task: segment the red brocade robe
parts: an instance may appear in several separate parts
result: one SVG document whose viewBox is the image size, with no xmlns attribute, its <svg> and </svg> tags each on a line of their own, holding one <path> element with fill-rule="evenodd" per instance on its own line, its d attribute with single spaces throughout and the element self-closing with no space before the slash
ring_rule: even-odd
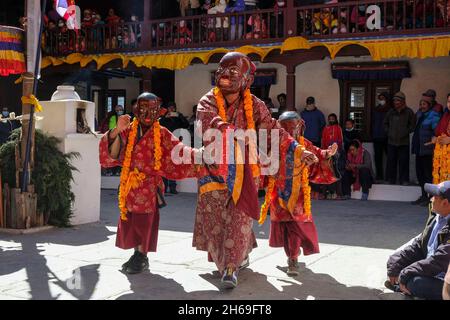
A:
<svg viewBox="0 0 450 320">
<path fill-rule="evenodd" d="M 119 219 L 118 229 L 116 241 L 116 246 L 125 249 L 130 249 L 142 244 L 144 251 L 156 252 L 159 222 L 159 212 L 157 200 L 157 187 L 164 191 L 163 177 L 174 180 L 200 176 L 202 171 L 196 172 L 194 164 L 174 164 L 171 158 L 171 153 L 174 147 L 181 143 L 169 130 L 161 125 L 161 149 L 162 153 L 160 170 L 156 171 L 154 168 L 154 135 L 151 127 L 139 140 L 139 133 L 137 136 L 130 166 L 130 173 L 136 168 L 141 172 L 145 174 L 145 178 L 140 186 L 130 191 L 126 199 L 126 205 L 128 212 L 126 221 Z M 110 157 L 108 149 L 108 133 L 103 136 L 100 142 L 100 162 L 102 167 L 107 168 L 121 166 L 124 158 L 129 133 L 129 129 L 121 133 L 121 151 L 118 159 L 114 159 Z M 198 151 L 183 145 L 182 149 L 185 154 L 189 154 L 193 160 L 194 153 Z"/>
<path fill-rule="evenodd" d="M 292 214 L 280 204 L 280 199 L 278 195 L 278 187 L 284 185 L 285 182 L 281 174 L 277 180 L 271 203 L 270 210 L 271 227 L 270 231 L 269 244 L 272 247 L 284 247 L 286 252 L 289 257 L 295 259 L 298 255 L 300 247 L 302 247 L 305 255 L 319 253 L 319 247 L 317 231 L 312 216 L 307 216 L 304 212 L 304 197 L 303 190 L 300 188 L 298 199 Z M 319 162 L 309 167 L 309 181 L 318 184 L 331 184 L 337 181 L 332 169 L 330 162 L 327 158 L 327 151 L 314 146 L 309 140 L 305 139 L 305 149 L 318 156 Z M 283 165 L 280 171 L 284 171 Z"/>
<path fill-rule="evenodd" d="M 193 246 L 200 250 L 208 252 L 209 261 L 214 262 L 221 273 L 229 264 L 237 268 L 257 244 L 252 228 L 253 219 L 259 219 L 259 212 L 257 180 L 252 177 L 251 167 L 245 163 L 242 189 L 239 200 L 236 204 L 231 198 L 232 194 L 223 178 L 218 176 L 210 176 L 199 179 L 199 190 L 193 240 Z M 223 132 L 227 129 L 247 129 L 247 123 L 244 108 L 244 102 L 242 97 L 236 102 L 226 108 L 228 122 L 224 122 L 219 115 L 214 94 L 212 90 L 200 99 L 197 109 L 197 127 L 203 130 L 197 134 L 202 134 L 210 128 L 218 129 Z M 256 130 L 263 129 L 279 129 L 280 142 L 290 143 L 295 141 L 285 130 L 280 127 L 276 120 L 271 118 L 270 112 L 264 103 L 253 95 L 253 118 Z"/>
</svg>

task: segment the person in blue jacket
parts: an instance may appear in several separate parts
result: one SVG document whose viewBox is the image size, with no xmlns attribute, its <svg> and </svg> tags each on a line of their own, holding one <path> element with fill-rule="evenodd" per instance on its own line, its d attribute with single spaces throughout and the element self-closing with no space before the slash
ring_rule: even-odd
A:
<svg viewBox="0 0 450 320">
<path fill-rule="evenodd" d="M 433 110 L 432 99 L 433 98 L 423 95 L 420 101 L 419 109 L 416 114 L 417 123 L 414 132 L 412 142 L 412 154 L 415 154 L 416 158 L 416 174 L 422 193 L 420 197 L 411 204 L 418 205 L 428 206 L 429 202 L 429 199 L 424 189 L 425 183 L 431 183 L 433 179 L 432 175 L 433 157 L 433 149 L 434 145 L 428 143 L 433 139 L 435 129 L 440 121 L 440 117 L 439 113 Z"/>
<path fill-rule="evenodd" d="M 310 141 L 316 146 L 320 148 L 321 146 L 321 139 L 323 128 L 325 127 L 326 123 L 324 114 L 316 107 L 315 102 L 315 97 L 308 97 L 306 100 L 306 105 L 305 109 L 301 113 L 301 118 L 305 121 L 306 129 L 304 135 L 304 137 Z"/>
</svg>

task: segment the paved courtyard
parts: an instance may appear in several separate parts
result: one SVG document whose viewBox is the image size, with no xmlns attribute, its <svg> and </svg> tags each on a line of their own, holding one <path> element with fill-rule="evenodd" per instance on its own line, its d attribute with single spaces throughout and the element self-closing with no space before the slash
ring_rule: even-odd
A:
<svg viewBox="0 0 450 320">
<path fill-rule="evenodd" d="M 313 211 L 319 234 L 321 254 L 301 258 L 301 272 L 297 278 L 286 277 L 286 258 L 283 250 L 268 247 L 269 220 L 261 227 L 255 224 L 254 230 L 258 239 L 258 247 L 250 254 L 251 264 L 249 268 L 240 273 L 238 289 L 230 291 L 220 291 L 218 287 L 220 281 L 213 264 L 207 262 L 206 253 L 194 250 L 191 245 L 196 195 L 188 194 L 166 197 L 169 205 L 162 210 L 159 239 L 158 252 L 150 254 L 150 271 L 139 275 L 127 276 L 119 271 L 121 265 L 132 253 L 114 247 L 118 214 L 117 209 L 116 192 L 112 190 L 102 190 L 101 222 L 68 229 L 55 229 L 36 234 L 22 235 L 9 235 L 0 233 L 0 299 L 378 299 L 383 298 L 386 260 L 392 252 L 420 232 L 427 218 L 427 209 L 400 202 L 360 201 L 317 201 L 313 203 Z"/>
</svg>

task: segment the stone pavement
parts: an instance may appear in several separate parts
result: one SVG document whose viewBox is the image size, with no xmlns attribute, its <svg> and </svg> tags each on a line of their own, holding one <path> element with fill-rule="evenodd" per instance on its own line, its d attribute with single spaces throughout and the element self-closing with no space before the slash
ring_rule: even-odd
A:
<svg viewBox="0 0 450 320">
<path fill-rule="evenodd" d="M 162 209 L 158 251 L 149 255 L 151 271 L 138 275 L 127 276 L 119 271 L 121 265 L 132 253 L 114 247 L 117 217 L 116 191 L 103 189 L 101 222 L 68 229 L 55 229 L 38 234 L 20 235 L 0 234 L 0 299 L 380 299 L 385 278 L 385 266 L 387 258 L 392 252 L 420 232 L 427 218 L 427 209 L 400 202 L 361 201 L 317 201 L 313 203 L 313 211 L 319 234 L 321 253 L 301 258 L 301 272 L 297 278 L 286 277 L 286 259 L 283 249 L 275 249 L 268 246 L 269 221 L 262 226 L 255 225 L 254 229 L 258 239 L 258 247 L 250 254 L 251 266 L 240 273 L 238 288 L 229 292 L 217 289 L 220 281 L 213 264 L 207 262 L 206 253 L 194 250 L 191 245 L 196 195 L 188 194 L 167 197 L 168 207 Z"/>
</svg>

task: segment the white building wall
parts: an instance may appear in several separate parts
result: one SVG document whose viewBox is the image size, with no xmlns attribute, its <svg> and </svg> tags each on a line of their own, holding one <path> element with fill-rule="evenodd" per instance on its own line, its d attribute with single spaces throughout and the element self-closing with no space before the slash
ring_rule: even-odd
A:
<svg viewBox="0 0 450 320">
<path fill-rule="evenodd" d="M 124 79 L 119 78 L 115 78 L 109 79 L 108 84 L 108 89 L 113 90 L 126 90 L 126 103 L 128 107 L 130 105 L 132 100 L 138 97 L 140 93 L 139 90 L 140 79 L 136 78 L 128 77 Z"/>
</svg>

